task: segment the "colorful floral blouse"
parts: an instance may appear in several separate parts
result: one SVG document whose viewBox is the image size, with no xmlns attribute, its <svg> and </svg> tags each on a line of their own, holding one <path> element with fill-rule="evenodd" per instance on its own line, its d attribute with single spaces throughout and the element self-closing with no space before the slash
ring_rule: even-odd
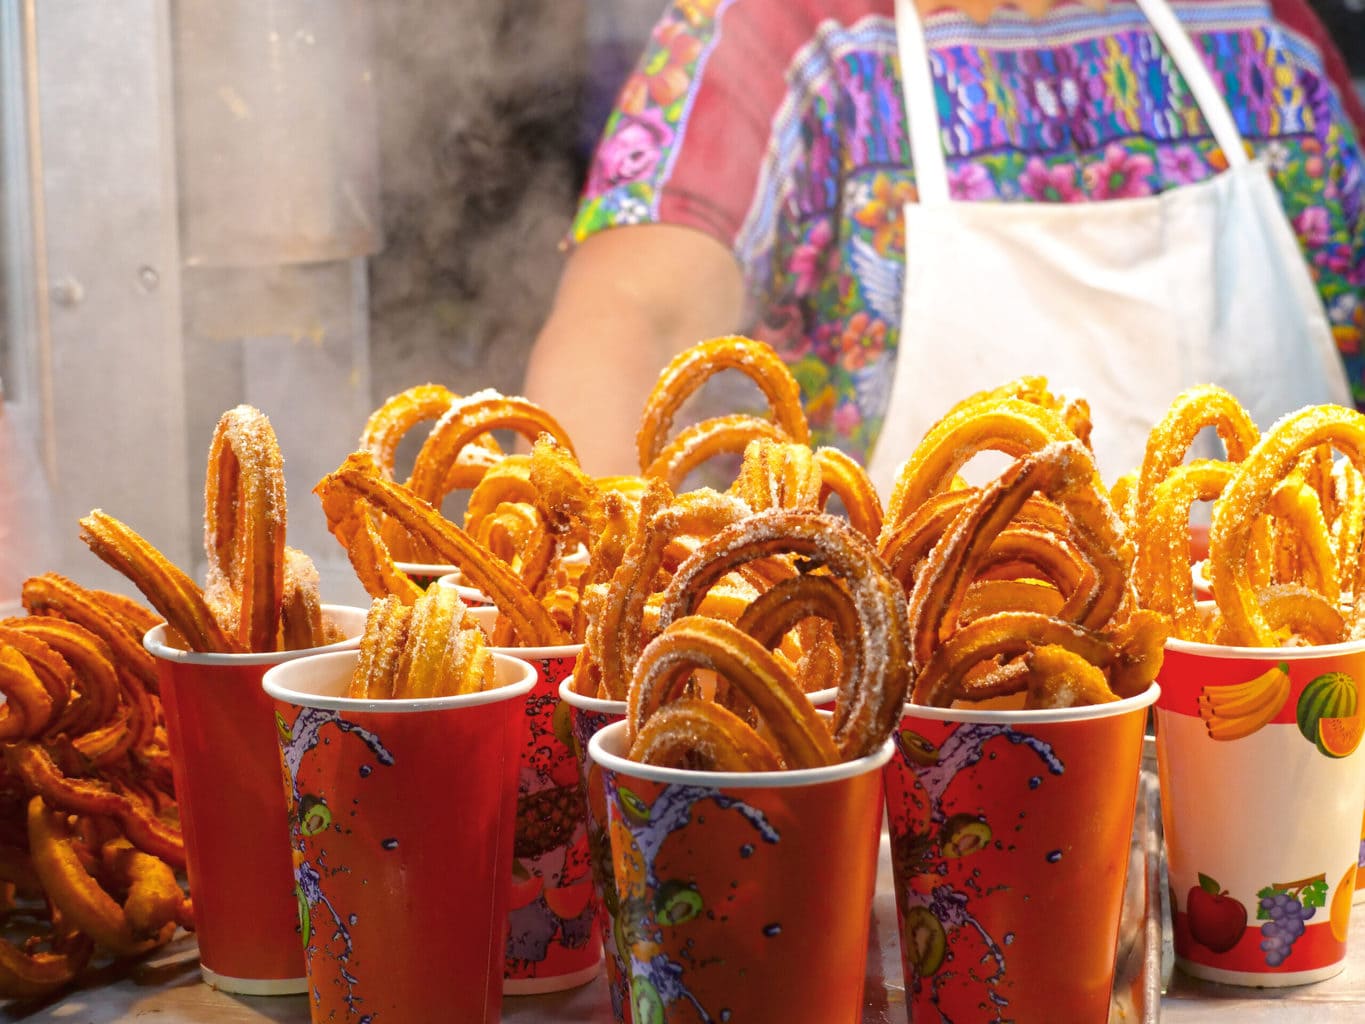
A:
<svg viewBox="0 0 1365 1024">
<path fill-rule="evenodd" d="M 905 243 L 900 205 L 916 195 L 900 87 L 892 0 L 674 0 L 623 90 L 600 143 L 572 232 L 576 241 L 615 225 L 663 222 L 705 230 L 732 249 L 746 276 L 752 304 L 750 331 L 782 352 L 800 382 L 816 439 L 864 455 L 875 438 L 888 396 L 897 344 Z M 1111 0 L 1106 14 L 1068 3 L 1036 21 L 1005 7 L 983 26 L 956 12 L 939 12 L 925 23 L 940 112 L 952 194 L 965 199 L 1068 202 L 1142 196 L 1206 178 L 1227 166 L 1182 80 L 1139 9 L 1129 0 Z M 1365 303 L 1365 183 L 1356 124 L 1365 120 L 1344 67 L 1303 0 L 1190 0 L 1175 7 L 1223 88 L 1244 139 L 1267 159 L 1322 298 L 1358 401 L 1365 401 Z"/>
</svg>

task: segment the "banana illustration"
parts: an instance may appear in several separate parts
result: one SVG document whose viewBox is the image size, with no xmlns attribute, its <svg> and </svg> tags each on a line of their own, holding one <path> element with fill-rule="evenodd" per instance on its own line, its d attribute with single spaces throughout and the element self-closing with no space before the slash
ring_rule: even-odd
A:
<svg viewBox="0 0 1365 1024">
<path fill-rule="evenodd" d="M 1287 663 L 1281 662 L 1250 680 L 1237 684 L 1203 687 L 1198 698 L 1199 712 L 1212 739 L 1222 741 L 1230 741 L 1250 735 L 1263 727 L 1277 716 L 1289 696 L 1290 682 Z"/>
</svg>

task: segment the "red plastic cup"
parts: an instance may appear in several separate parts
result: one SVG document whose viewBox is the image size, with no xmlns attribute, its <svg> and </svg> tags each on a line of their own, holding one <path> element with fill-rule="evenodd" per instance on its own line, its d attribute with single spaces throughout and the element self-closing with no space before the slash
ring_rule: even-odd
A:
<svg viewBox="0 0 1365 1024">
<path fill-rule="evenodd" d="M 588 747 L 593 736 L 604 727 L 625 718 L 626 701 L 587 697 L 576 692 L 573 687 L 574 679 L 572 675 L 561 682 L 559 690 L 561 701 L 570 708 L 573 749 L 578 762 L 586 798 L 586 822 L 594 888 L 599 907 L 598 921 L 604 951 L 605 973 L 613 1015 L 618 1024 L 631 1024 L 628 948 L 623 931 L 616 925 L 618 909 L 601 767 L 588 757 Z"/>
<path fill-rule="evenodd" d="M 908 1014 L 911 1021 L 1016 1021 L 1022 1024 L 1105 1024 L 1108 1018 L 1147 712 L 1159 693 L 1155 685 L 1142 695 L 1115 703 L 1054 710 L 985 710 L 905 706 L 894 757 L 885 770 L 886 797 Z"/>
<path fill-rule="evenodd" d="M 167 645 L 165 625 L 151 629 L 143 643 L 156 660 L 193 902 L 202 976 L 209 985 L 224 991 L 250 995 L 283 995 L 304 992 L 306 983 L 288 840 L 288 817 L 280 789 L 274 708 L 261 689 L 262 675 L 273 666 L 320 653 L 358 647 L 366 616 L 366 609 L 326 605 L 323 614 L 349 637 L 345 642 L 311 650 L 252 654 L 209 654 L 190 652 Z"/>
<path fill-rule="evenodd" d="M 494 655 L 497 688 L 464 696 L 369 701 L 344 697 L 359 655 L 347 652 L 293 662 L 268 671 L 262 684 L 277 713 L 278 762 L 283 764 L 311 1015 L 314 1024 L 352 1020 L 436 1020 L 494 1024 L 499 1020 L 517 777 L 526 728 L 522 704 L 534 684 L 534 672 L 522 661 Z"/>
<path fill-rule="evenodd" d="M 633 1020 L 653 1024 L 708 1021 L 780 1021 L 784 1024 L 828 1024 L 861 1020 L 868 940 L 882 808 L 881 768 L 893 753 L 889 742 L 875 755 L 827 768 L 763 773 L 726 773 L 677 770 L 638 764 L 624 758 L 625 722 L 601 728 L 589 743 L 590 758 L 601 766 L 619 904 L 618 925 L 628 946 Z"/>
<path fill-rule="evenodd" d="M 1185 973 L 1214 982 L 1261 987 L 1297 985 L 1329 978 L 1344 969 L 1360 851 L 1361 810 L 1365 805 L 1365 744 L 1361 744 L 1361 707 L 1365 702 L 1365 641 L 1281 648 L 1231 647 L 1170 639 L 1158 678 L 1163 692 L 1156 709 L 1156 737 L 1176 965 Z"/>
</svg>

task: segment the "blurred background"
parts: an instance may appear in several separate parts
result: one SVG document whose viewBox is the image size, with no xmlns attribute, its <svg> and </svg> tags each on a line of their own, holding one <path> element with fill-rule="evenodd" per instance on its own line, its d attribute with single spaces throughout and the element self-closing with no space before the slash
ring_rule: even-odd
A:
<svg viewBox="0 0 1365 1024">
<path fill-rule="evenodd" d="M 288 540 L 317 561 L 328 601 L 362 597 L 339 545 L 327 533 L 311 487 L 354 449 L 367 415 L 392 393 L 431 380 L 463 394 L 484 387 L 518 391 L 528 346 L 547 310 L 563 259 L 561 248 L 595 135 L 666 0 L 119 0 L 0 0 L 0 614 L 9 612 L 27 575 L 56 570 L 86 585 L 130 590 L 79 542 L 77 520 L 99 506 L 145 535 L 173 561 L 201 579 L 204 464 L 211 431 L 222 411 L 246 401 L 270 415 L 284 454 L 289 497 Z M 1365 0 L 1313 0 L 1361 79 L 1365 81 Z"/>
<path fill-rule="evenodd" d="M 560 249 L 597 131 L 664 0 L 383 0 L 0 0 L 0 612 L 16 600 L 24 577 L 51 569 L 89 585 L 129 591 L 78 539 L 78 519 L 95 506 L 123 519 L 191 573 L 201 575 L 204 468 L 209 437 L 221 412 L 243 401 L 269 415 L 284 453 L 289 499 L 288 539 L 319 564 L 326 600 L 361 597 L 341 548 L 327 533 L 311 487 L 355 448 L 365 419 L 389 394 L 431 380 L 462 394 L 485 386 L 517 392 L 528 347 L 549 306 L 563 257 Z"/>
</svg>

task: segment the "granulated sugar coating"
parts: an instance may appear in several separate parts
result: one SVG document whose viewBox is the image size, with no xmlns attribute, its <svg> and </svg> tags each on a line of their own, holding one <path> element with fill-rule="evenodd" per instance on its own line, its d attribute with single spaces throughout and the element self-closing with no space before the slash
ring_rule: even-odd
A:
<svg viewBox="0 0 1365 1024">
<path fill-rule="evenodd" d="M 773 555 L 797 555 L 801 572 L 825 569 L 847 587 L 857 614 L 859 633 L 856 641 L 861 671 L 844 676 L 839 690 L 833 724 L 835 741 L 845 759 L 865 756 L 886 741 L 899 718 L 909 682 L 909 626 L 903 592 L 868 541 L 841 519 L 820 513 L 775 509 L 755 513 L 719 531 L 684 561 L 665 591 L 660 612 L 660 629 L 696 610 L 708 589 L 725 575 L 747 563 Z"/>
<path fill-rule="evenodd" d="M 637 447 L 642 469 L 650 466 L 667 445 L 674 418 L 680 408 L 711 376 L 728 369 L 740 371 L 755 383 L 768 401 L 773 419 L 789 441 L 808 443 L 809 429 L 800 402 L 799 386 L 777 354 L 765 343 L 738 336 L 727 336 L 700 343 L 675 357 L 660 375 L 644 407 L 637 436 Z"/>
<path fill-rule="evenodd" d="M 1280 418 L 1265 434 L 1245 458 L 1215 504 L 1209 538 L 1212 588 L 1228 634 L 1240 645 L 1269 646 L 1279 642 L 1263 610 L 1251 579 L 1253 528 L 1257 519 L 1266 512 L 1277 489 L 1294 471 L 1302 455 L 1326 445 L 1344 455 L 1360 471 L 1365 473 L 1365 416 L 1355 410 L 1333 405 L 1310 406 Z"/>
</svg>

